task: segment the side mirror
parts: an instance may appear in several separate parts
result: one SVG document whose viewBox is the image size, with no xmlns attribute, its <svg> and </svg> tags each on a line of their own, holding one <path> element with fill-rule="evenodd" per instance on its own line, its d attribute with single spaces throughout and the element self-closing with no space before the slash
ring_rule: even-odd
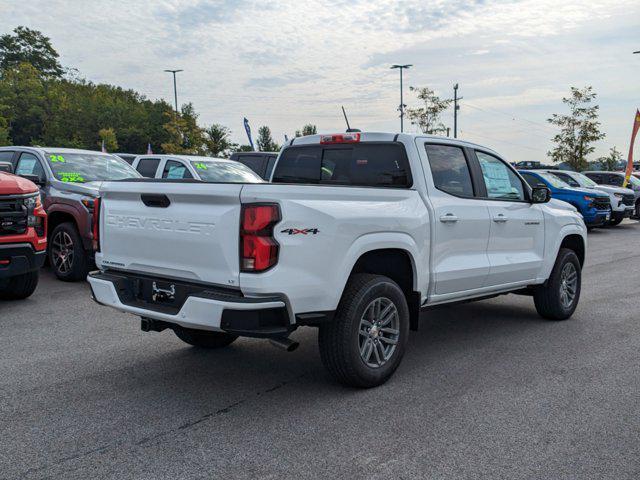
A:
<svg viewBox="0 0 640 480">
<path fill-rule="evenodd" d="M 45 186 L 45 181 L 37 175 L 29 174 L 22 174 L 21 177 L 31 181 L 39 187 L 41 187 Z"/>
<path fill-rule="evenodd" d="M 545 187 L 532 187 L 531 203 L 535 204 L 548 203 L 551 198 L 551 192 L 549 188 Z"/>
<path fill-rule="evenodd" d="M 13 167 L 11 163 L 9 162 L 0 162 L 0 172 L 13 173 Z"/>
</svg>

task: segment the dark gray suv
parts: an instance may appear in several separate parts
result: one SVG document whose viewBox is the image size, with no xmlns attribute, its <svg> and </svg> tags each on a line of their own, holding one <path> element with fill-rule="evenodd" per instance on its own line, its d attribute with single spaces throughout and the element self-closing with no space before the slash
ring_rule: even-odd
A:
<svg viewBox="0 0 640 480">
<path fill-rule="evenodd" d="M 65 281 L 77 281 L 85 278 L 93 260 L 92 214 L 101 181 L 141 177 L 136 171 L 123 160 L 116 156 L 94 151 L 58 148 L 24 147 L 15 147 L 0 147 L 0 162 L 11 162 L 15 174 L 30 179 L 39 186 L 44 207 L 48 215 L 48 256 L 51 267 L 58 278 Z"/>
</svg>

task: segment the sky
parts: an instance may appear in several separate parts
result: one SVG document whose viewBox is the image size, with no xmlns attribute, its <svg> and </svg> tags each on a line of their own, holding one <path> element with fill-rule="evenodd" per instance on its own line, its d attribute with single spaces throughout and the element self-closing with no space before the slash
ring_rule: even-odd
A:
<svg viewBox="0 0 640 480">
<path fill-rule="evenodd" d="M 511 161 L 536 160 L 546 162 L 555 128 L 545 121 L 554 113 L 565 113 L 562 97 L 568 95 L 571 87 L 594 86 L 605 140 L 599 141 L 592 160 L 616 146 L 626 157 L 635 110 L 640 106 L 640 56 L 631 53 L 640 49 L 640 2 L 636 0 L 429 0 L 336 0 L 316 1 L 294 0 L 156 0 L 152 1 L 32 0 L 0 0 L 0 33 L 7 33 L 19 24 L 41 31 L 51 39 L 63 66 L 75 68 L 88 80 L 135 89 L 152 99 L 163 98 L 173 104 L 173 82 L 166 69 L 184 69 L 178 76 L 178 103 L 193 102 L 202 125 L 217 123 L 230 127 L 234 141 L 246 143 L 242 120 L 246 115 L 255 133 L 260 125 L 268 125 L 278 143 L 308 122 L 316 124 L 319 132 L 344 132 L 345 125 L 340 107 L 345 106 L 352 126 L 367 131 L 399 131 L 399 73 L 389 68 L 393 63 L 414 64 L 405 74 L 405 86 L 430 87 L 443 97 L 453 97 L 453 84 L 459 83 L 460 104 L 458 137 L 493 148 Z M 419 105 L 414 95 L 405 88 L 405 102 L 409 107 Z M 453 108 L 442 114 L 443 123 L 453 128 Z M 416 127 L 405 122 L 405 131 L 416 132 Z"/>
</svg>

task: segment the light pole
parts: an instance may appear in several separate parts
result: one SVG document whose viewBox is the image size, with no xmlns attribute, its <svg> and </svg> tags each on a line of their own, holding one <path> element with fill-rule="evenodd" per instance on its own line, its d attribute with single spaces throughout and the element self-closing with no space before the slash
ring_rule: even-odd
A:
<svg viewBox="0 0 640 480">
<path fill-rule="evenodd" d="M 182 69 L 172 70 L 168 69 L 163 71 L 174 74 L 173 75 L 174 90 L 175 110 L 177 114 L 178 112 L 178 103 L 177 96 L 176 77 L 176 73 L 184 71 Z"/>
<path fill-rule="evenodd" d="M 405 106 L 403 102 L 403 70 L 408 69 L 412 66 L 411 64 L 399 65 L 395 64 L 389 68 L 394 69 L 400 69 L 400 104 L 399 108 L 400 114 L 401 134 L 403 132 L 403 128 L 404 108 Z"/>
<path fill-rule="evenodd" d="M 462 99 L 462 97 L 459 98 L 457 94 L 459 86 L 457 82 L 453 87 L 454 89 L 454 138 L 457 138 L 457 117 L 460 106 L 458 105 L 458 101 Z"/>
</svg>

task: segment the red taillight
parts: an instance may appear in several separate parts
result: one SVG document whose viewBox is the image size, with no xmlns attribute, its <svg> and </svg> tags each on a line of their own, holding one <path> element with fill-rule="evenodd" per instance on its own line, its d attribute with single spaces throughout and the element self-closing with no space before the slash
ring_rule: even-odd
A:
<svg viewBox="0 0 640 480">
<path fill-rule="evenodd" d="M 345 133 L 343 134 L 339 134 L 321 135 L 320 144 L 335 144 L 352 143 L 356 143 L 360 142 L 361 133 Z"/>
<path fill-rule="evenodd" d="M 100 198 L 95 198 L 93 201 L 92 224 L 93 247 L 94 251 L 100 251 L 99 230 L 100 205 Z"/>
<path fill-rule="evenodd" d="M 242 206 L 241 215 L 240 237 L 241 271 L 248 272 L 258 272 L 266 270 L 277 263 L 279 246 L 273 236 L 273 226 L 281 220 L 278 204 L 248 204 Z"/>
</svg>

